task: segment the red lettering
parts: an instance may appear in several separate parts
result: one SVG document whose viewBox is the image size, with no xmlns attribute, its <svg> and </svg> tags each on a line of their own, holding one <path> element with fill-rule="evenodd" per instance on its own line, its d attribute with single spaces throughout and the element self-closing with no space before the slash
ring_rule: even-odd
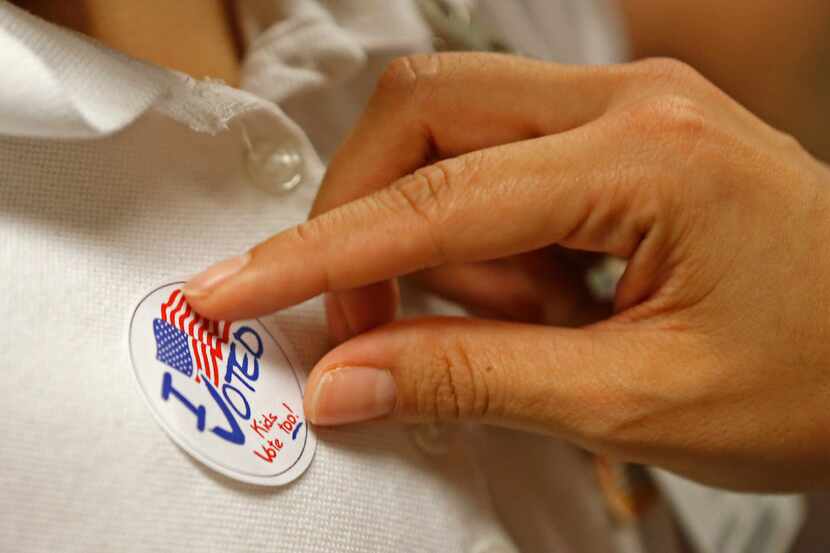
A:
<svg viewBox="0 0 830 553">
<path fill-rule="evenodd" d="M 254 430 L 260 437 L 264 439 L 263 431 L 267 432 L 269 428 L 264 428 L 260 426 L 257 420 L 253 418 L 253 421 L 250 426 L 252 430 Z"/>
<path fill-rule="evenodd" d="M 264 446 L 262 446 L 262 450 L 266 453 L 263 456 L 259 451 L 253 450 L 253 453 L 261 459 L 268 463 L 272 463 L 274 458 L 276 457 L 277 453 L 273 448 L 267 448 Z"/>
</svg>

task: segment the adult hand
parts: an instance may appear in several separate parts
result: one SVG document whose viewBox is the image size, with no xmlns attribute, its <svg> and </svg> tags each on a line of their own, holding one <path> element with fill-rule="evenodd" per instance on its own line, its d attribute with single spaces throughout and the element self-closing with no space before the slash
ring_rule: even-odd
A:
<svg viewBox="0 0 830 553">
<path fill-rule="evenodd" d="M 330 291 L 329 317 L 337 334 L 348 335 L 392 320 L 397 293 L 388 279 L 436 267 L 475 269 L 471 264 L 557 247 L 612 254 L 630 261 L 617 289 L 612 316 L 579 329 L 460 318 L 429 318 L 387 323 L 344 342 L 317 363 L 306 387 L 306 413 L 315 424 L 333 425 L 386 416 L 406 421 L 471 420 L 543 432 L 622 459 L 658 465 L 709 483 L 738 488 L 789 489 L 826 483 L 830 474 L 830 291 L 828 168 L 807 154 L 794 140 L 769 127 L 686 66 L 666 59 L 609 67 L 570 67 L 490 54 L 451 54 L 400 59 L 389 67 L 363 117 L 330 166 L 311 219 L 194 278 L 184 290 L 196 309 L 209 317 L 238 319 L 264 314 Z M 503 304 L 498 285 L 470 295 Z"/>
</svg>

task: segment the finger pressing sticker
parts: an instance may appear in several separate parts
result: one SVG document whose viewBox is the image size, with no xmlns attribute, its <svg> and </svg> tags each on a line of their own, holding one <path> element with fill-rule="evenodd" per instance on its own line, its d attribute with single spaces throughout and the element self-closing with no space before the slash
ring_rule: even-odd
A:
<svg viewBox="0 0 830 553">
<path fill-rule="evenodd" d="M 156 288 L 142 299 L 133 312 L 128 333 L 130 354 L 135 376 L 156 419 L 173 440 L 188 453 L 214 470 L 240 481 L 264 485 L 283 485 L 299 477 L 311 463 L 317 441 L 303 414 L 303 373 L 288 341 L 274 329 L 268 330 L 258 319 L 232 322 L 208 320 L 191 310 L 177 282 Z"/>
</svg>

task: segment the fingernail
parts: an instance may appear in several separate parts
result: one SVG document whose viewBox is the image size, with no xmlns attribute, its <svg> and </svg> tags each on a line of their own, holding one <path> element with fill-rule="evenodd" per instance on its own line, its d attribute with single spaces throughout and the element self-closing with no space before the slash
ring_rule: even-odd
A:
<svg viewBox="0 0 830 553">
<path fill-rule="evenodd" d="M 307 414 L 312 423 L 323 425 L 338 425 L 368 420 L 388 415 L 394 408 L 396 401 L 396 385 L 389 371 L 374 368 L 362 367 L 344 367 L 329 371 L 321 377 L 316 388 L 312 393 L 311 412 Z"/>
<path fill-rule="evenodd" d="M 205 296 L 227 279 L 240 271 L 250 261 L 250 254 L 246 253 L 242 255 L 226 259 L 213 265 L 204 271 L 191 278 L 183 287 L 184 294 L 188 297 L 201 297 Z"/>
</svg>

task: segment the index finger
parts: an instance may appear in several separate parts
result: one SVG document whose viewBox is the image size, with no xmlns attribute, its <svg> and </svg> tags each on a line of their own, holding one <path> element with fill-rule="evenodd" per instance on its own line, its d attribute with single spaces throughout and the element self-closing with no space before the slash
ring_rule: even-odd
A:
<svg viewBox="0 0 830 553">
<path fill-rule="evenodd" d="M 231 274 L 198 278 L 187 285 L 184 291 L 194 308 L 207 317 L 233 319 L 259 315 L 298 303 L 323 292 L 351 289 L 449 262 L 469 262 L 517 254 L 555 243 L 586 250 L 603 251 L 627 258 L 647 232 L 642 223 L 650 221 L 655 201 L 632 201 L 632 195 L 648 193 L 641 187 L 629 186 L 625 175 L 613 169 L 628 150 L 620 142 L 616 119 L 562 134 L 483 150 L 423 168 L 370 195 L 348 203 L 282 233 L 255 247 L 247 260 L 234 266 Z M 608 160 L 597 159 L 596 150 L 608 152 Z M 653 235 L 649 238 L 656 244 L 660 237 Z M 630 155 L 638 155 L 635 147 Z"/>
</svg>

